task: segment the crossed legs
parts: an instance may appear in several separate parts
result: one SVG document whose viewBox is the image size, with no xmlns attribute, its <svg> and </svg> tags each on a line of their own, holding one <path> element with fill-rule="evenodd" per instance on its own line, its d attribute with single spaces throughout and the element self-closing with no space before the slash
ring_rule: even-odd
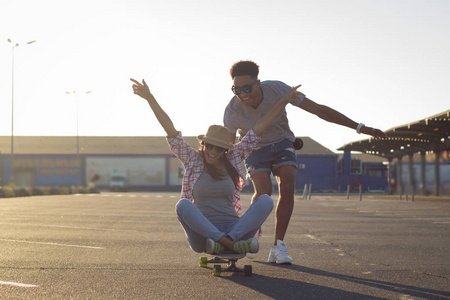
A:
<svg viewBox="0 0 450 300">
<path fill-rule="evenodd" d="M 273 200 L 267 195 L 261 195 L 249 208 L 243 215 L 234 222 L 229 224 L 215 225 L 208 220 L 200 211 L 200 210 L 187 199 L 181 199 L 176 206 L 176 210 L 178 218 L 186 234 L 190 247 L 196 252 L 205 252 L 206 248 L 206 240 L 209 238 L 220 243 L 229 250 L 233 250 L 234 242 L 243 239 L 247 239 L 253 237 L 255 233 L 264 222 L 273 209 Z"/>
</svg>

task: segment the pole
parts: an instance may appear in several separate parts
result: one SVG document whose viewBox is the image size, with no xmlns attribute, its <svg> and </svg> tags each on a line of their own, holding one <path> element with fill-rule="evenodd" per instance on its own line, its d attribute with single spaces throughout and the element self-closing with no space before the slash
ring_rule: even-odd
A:
<svg viewBox="0 0 450 300">
<path fill-rule="evenodd" d="M 8 39 L 7 41 L 12 44 L 12 61 L 11 78 L 12 76 L 11 85 L 11 166 L 10 183 L 11 181 L 14 185 L 15 183 L 14 164 L 14 73 L 15 53 L 15 48 L 19 46 L 18 42 L 14 45 L 11 40 L 12 39 Z M 35 40 L 27 43 L 25 44 L 32 44 L 36 42 Z"/>
<path fill-rule="evenodd" d="M 76 132 L 77 137 L 76 139 L 77 145 L 77 149 L 76 154 L 77 152 L 77 157 L 79 160 L 79 115 L 78 98 L 78 94 L 75 95 L 76 99 Z"/>
<path fill-rule="evenodd" d="M 82 177 L 82 166 L 80 158 L 80 154 L 79 133 L 79 100 L 78 95 L 79 93 L 75 91 L 71 92 L 64 92 L 69 95 L 73 95 L 75 96 L 75 100 L 76 120 L 76 158 L 79 164 L 79 172 L 78 176 L 77 183 L 78 186 L 82 184 L 81 179 L 82 181 L 81 175 Z M 85 94 L 89 94 L 93 91 L 86 91 Z"/>
<path fill-rule="evenodd" d="M 12 78 L 11 95 L 11 169 L 10 182 L 15 182 L 14 173 L 14 162 L 13 164 L 14 158 L 14 55 L 14 51 L 18 44 L 14 45 L 16 46 L 12 46 L 12 69 L 11 73 Z"/>
</svg>

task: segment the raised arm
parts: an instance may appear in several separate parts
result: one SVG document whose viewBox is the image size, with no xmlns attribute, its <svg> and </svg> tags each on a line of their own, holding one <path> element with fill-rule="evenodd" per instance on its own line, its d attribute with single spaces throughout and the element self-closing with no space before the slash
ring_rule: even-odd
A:
<svg viewBox="0 0 450 300">
<path fill-rule="evenodd" d="M 327 106 L 318 104 L 311 100 L 307 98 L 305 98 L 300 105 L 300 108 L 304 109 L 304 110 L 316 115 L 320 118 L 330 122 L 358 130 L 359 128 L 359 133 L 370 135 L 377 139 L 382 138 L 386 138 L 387 136 L 384 132 L 378 129 L 366 126 L 362 123 L 358 124 L 358 123 L 352 120 L 341 113 Z"/>
<path fill-rule="evenodd" d="M 261 136 L 262 134 L 269 126 L 282 111 L 289 102 L 294 98 L 304 94 L 296 90 L 302 85 L 298 85 L 293 87 L 289 93 L 289 94 L 279 100 L 271 109 L 271 110 L 258 120 L 256 124 L 254 125 L 253 130 L 258 136 Z"/>
<path fill-rule="evenodd" d="M 144 79 L 141 83 L 134 79 L 129 79 L 134 83 L 132 87 L 135 95 L 136 94 L 143 98 L 147 101 L 149 105 L 156 117 L 159 122 L 167 134 L 168 137 L 171 138 L 175 137 L 178 133 L 173 124 L 170 118 L 160 106 L 154 97 L 151 93 Z"/>
</svg>

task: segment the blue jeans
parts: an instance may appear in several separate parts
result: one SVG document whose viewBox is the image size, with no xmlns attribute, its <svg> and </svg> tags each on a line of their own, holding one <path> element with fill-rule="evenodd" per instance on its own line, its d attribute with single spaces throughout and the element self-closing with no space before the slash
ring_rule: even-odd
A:
<svg viewBox="0 0 450 300">
<path fill-rule="evenodd" d="M 184 199 L 179 200 L 176 206 L 177 216 L 185 232 L 189 244 L 192 250 L 196 252 L 201 253 L 206 251 L 206 240 L 210 238 L 215 241 L 217 241 L 227 234 L 233 241 L 245 240 L 253 237 L 257 231 L 262 225 L 271 212 L 274 206 L 273 201 L 268 195 L 262 195 L 255 200 L 244 214 L 234 222 L 225 224 L 214 224 L 210 222 L 190 200 Z"/>
<path fill-rule="evenodd" d="M 274 172 L 278 168 L 285 165 L 291 165 L 297 168 L 297 161 L 294 147 L 293 142 L 287 140 L 283 140 L 277 143 L 264 146 L 253 150 L 250 155 L 246 158 L 245 163 L 246 168 L 251 177 L 252 176 L 261 172 Z"/>
</svg>

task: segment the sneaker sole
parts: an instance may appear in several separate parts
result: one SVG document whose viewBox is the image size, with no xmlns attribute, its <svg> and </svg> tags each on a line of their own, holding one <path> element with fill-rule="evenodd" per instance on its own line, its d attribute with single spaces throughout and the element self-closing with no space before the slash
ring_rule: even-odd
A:
<svg viewBox="0 0 450 300">
<path fill-rule="evenodd" d="M 292 264 L 292 259 L 287 261 L 282 261 L 280 262 L 275 259 L 277 258 L 272 258 L 271 254 L 270 256 L 269 254 L 268 262 L 271 263 L 275 264 L 290 265 Z"/>
<path fill-rule="evenodd" d="M 268 260 L 268 262 L 273 264 L 288 265 L 292 265 L 292 262 L 282 262 L 272 261 Z"/>
<path fill-rule="evenodd" d="M 268 262 L 273 264 L 288 265 L 292 265 L 292 261 L 290 262 L 280 262 L 268 260 Z"/>
</svg>

